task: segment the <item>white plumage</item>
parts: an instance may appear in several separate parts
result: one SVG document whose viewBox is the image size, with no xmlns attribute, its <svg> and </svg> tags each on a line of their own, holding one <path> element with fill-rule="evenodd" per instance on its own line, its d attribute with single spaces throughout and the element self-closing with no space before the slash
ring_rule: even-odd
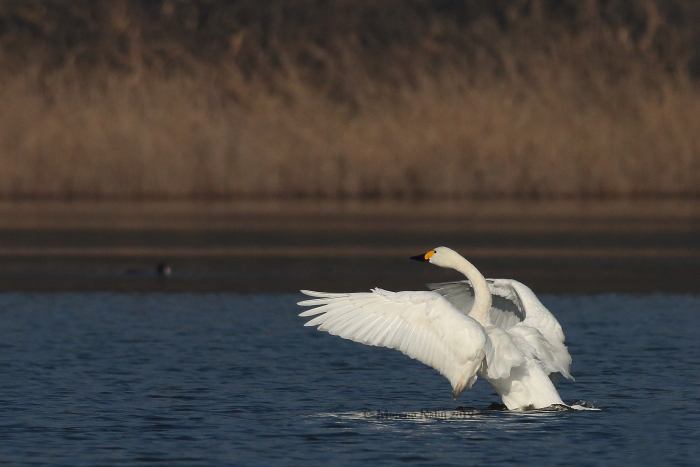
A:
<svg viewBox="0 0 700 467">
<path fill-rule="evenodd" d="M 485 279 L 492 297 L 492 306 L 490 312 L 492 324 L 508 331 L 509 335 L 523 339 L 541 363 L 546 372 L 555 381 L 559 373 L 569 379 L 573 379 L 570 373 L 571 358 L 564 343 L 565 337 L 559 322 L 540 301 L 529 287 L 515 280 L 509 279 Z M 441 294 L 457 308 L 464 313 L 470 313 L 474 300 L 474 290 L 470 280 L 427 285 L 430 288 Z"/>
<path fill-rule="evenodd" d="M 564 343 L 564 335 L 558 321 L 541 303 L 530 289 L 517 281 L 505 279 L 486 280 L 471 263 L 449 248 L 441 247 L 414 258 L 457 270 L 465 274 L 469 280 L 429 285 L 434 291 L 390 292 L 376 288 L 371 293 L 352 293 L 344 294 L 302 291 L 315 299 L 301 301 L 298 305 L 315 307 L 299 314 L 304 317 L 314 316 L 306 325 L 362 344 L 393 348 L 437 370 L 451 382 L 453 398 L 472 386 L 479 375 L 488 381 L 509 409 L 541 408 L 556 404 L 563 404 L 555 388 L 558 374 L 571 378 L 569 371 L 571 359 Z"/>
<path fill-rule="evenodd" d="M 317 299 L 302 301 L 299 305 L 316 307 L 301 313 L 300 316 L 317 316 L 305 324 L 344 338 L 368 345 L 393 348 L 435 369 L 447 378 L 452 385 L 454 398 L 473 384 L 488 347 L 486 334 L 481 326 L 473 319 L 461 313 L 438 293 L 425 291 L 395 293 L 375 288 L 371 293 L 331 294 L 307 291 L 302 292 Z"/>
</svg>

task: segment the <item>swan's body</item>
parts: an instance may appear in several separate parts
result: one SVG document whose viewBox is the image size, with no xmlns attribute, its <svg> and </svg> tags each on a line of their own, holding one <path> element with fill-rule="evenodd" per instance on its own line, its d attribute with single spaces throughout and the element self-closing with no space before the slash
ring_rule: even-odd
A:
<svg viewBox="0 0 700 467">
<path fill-rule="evenodd" d="M 500 396 L 508 409 L 541 408 L 563 403 L 555 387 L 559 374 L 571 379 L 569 371 L 571 359 L 565 345 L 561 326 L 530 289 L 517 281 L 504 279 L 486 280 L 472 264 L 449 248 L 441 247 L 415 258 L 461 272 L 469 279 L 465 281 L 428 285 L 435 291 L 393 292 L 376 289 L 369 293 L 336 294 L 306 291 L 302 292 L 317 299 L 302 301 L 299 305 L 315 307 L 304 312 L 299 316 L 317 316 L 305 324 L 344 338 L 365 344 L 393 348 L 434 368 L 449 380 L 453 388 L 452 394 L 455 398 L 464 390 L 471 387 L 479 376 L 487 380 Z"/>
</svg>

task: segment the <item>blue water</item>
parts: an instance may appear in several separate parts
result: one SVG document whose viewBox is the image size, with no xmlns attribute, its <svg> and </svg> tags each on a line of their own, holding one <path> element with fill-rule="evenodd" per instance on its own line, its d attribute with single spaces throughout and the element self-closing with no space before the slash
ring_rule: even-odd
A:
<svg viewBox="0 0 700 467">
<path fill-rule="evenodd" d="M 563 381 L 559 391 L 567 404 L 582 400 L 601 409 L 596 412 L 511 412 L 485 409 L 498 399 L 483 380 L 453 402 L 448 381 L 434 371 L 392 350 L 367 347 L 303 327 L 295 295 L 175 294 L 11 294 L 0 294 L 0 463 L 19 465 L 350 465 L 365 462 L 372 465 L 699 465 L 700 457 L 700 296 L 544 296 L 543 301 L 556 314 L 566 331 L 576 382 Z M 478 408 L 472 412 L 453 412 L 460 405 Z"/>
</svg>

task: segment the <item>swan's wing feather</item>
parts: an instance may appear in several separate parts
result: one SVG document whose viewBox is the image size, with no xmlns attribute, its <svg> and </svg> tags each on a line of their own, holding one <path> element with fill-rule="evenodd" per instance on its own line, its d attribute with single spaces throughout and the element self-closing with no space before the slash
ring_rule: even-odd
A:
<svg viewBox="0 0 700 467">
<path fill-rule="evenodd" d="M 507 331 L 499 327 L 494 326 L 490 326 L 485 329 L 489 339 L 490 346 L 487 346 L 486 359 L 486 370 L 489 378 L 496 379 L 509 378 L 512 368 L 517 367 L 525 363 L 525 355 L 519 346 L 517 346 L 512 337 Z"/>
<path fill-rule="evenodd" d="M 520 334 L 539 354 L 535 355 L 538 360 L 548 362 L 542 365 L 548 373 L 558 372 L 567 378 L 573 379 L 570 373 L 571 357 L 565 344 L 565 337 L 561 325 L 548 309 L 544 306 L 531 289 L 518 281 L 510 279 L 494 279 L 489 281 L 489 287 L 493 290 L 498 290 L 503 294 L 510 294 L 515 295 L 523 310 L 525 318 L 518 324 L 509 330 Z M 535 330 L 536 334 L 531 333 L 528 328 Z"/>
<path fill-rule="evenodd" d="M 565 337 L 560 324 L 547 308 L 543 305 L 531 289 L 520 282 L 510 279 L 487 279 L 493 302 L 490 314 L 491 321 L 495 326 L 509 331 L 514 328 L 521 325 L 532 328 L 538 332 L 540 337 L 536 339 L 533 335 L 527 334 L 528 340 L 521 335 L 517 335 L 519 342 L 527 345 L 529 350 L 535 352 L 534 356 L 537 360 L 549 362 L 542 367 L 551 374 L 557 372 L 568 378 L 573 379 L 570 373 L 571 357 L 564 343 Z M 442 295 L 456 307 L 466 313 L 470 312 L 473 301 L 473 288 L 468 280 L 427 285 L 429 288 Z M 538 345 L 538 339 L 542 340 L 547 350 L 542 345 Z"/>
<path fill-rule="evenodd" d="M 328 294 L 321 292 L 301 291 L 317 299 L 298 302 L 303 306 L 316 307 L 303 312 L 299 316 L 316 316 L 304 326 L 318 326 L 319 330 L 367 345 L 381 346 L 395 349 L 434 368 L 449 380 L 453 388 L 454 398 L 473 384 L 490 346 L 483 328 L 473 319 L 463 314 L 439 294 L 427 291 L 395 293 L 375 288 L 371 293 Z"/>
<path fill-rule="evenodd" d="M 507 331 L 519 347 L 531 355 L 537 361 L 547 374 L 559 373 L 570 379 L 569 367 L 566 361 L 559 358 L 556 351 L 537 329 L 533 328 L 522 323 L 520 323 Z"/>
<path fill-rule="evenodd" d="M 515 325 L 525 319 L 525 313 L 517 295 L 510 288 L 494 287 L 492 279 L 486 279 L 492 296 L 492 308 L 490 311 L 491 322 L 496 326 L 506 329 Z M 427 284 L 428 288 L 442 295 L 458 309 L 468 314 L 472 307 L 474 302 L 474 292 L 470 281 L 466 280 L 452 282 Z"/>
<path fill-rule="evenodd" d="M 468 314 L 472 307 L 474 302 L 474 292 L 471 283 L 467 280 L 459 281 L 440 283 L 435 283 L 427 284 L 427 287 L 431 290 L 438 293 L 444 297 L 456 308 L 466 314 Z"/>
</svg>

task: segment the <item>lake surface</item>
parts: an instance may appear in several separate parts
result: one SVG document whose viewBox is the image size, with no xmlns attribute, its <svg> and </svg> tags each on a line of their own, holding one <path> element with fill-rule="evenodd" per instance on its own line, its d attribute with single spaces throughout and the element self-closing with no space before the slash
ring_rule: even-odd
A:
<svg viewBox="0 0 700 467">
<path fill-rule="evenodd" d="M 367 347 L 304 327 L 296 303 L 302 295 L 60 293 L 0 293 L 0 463 L 14 465 L 356 465 L 363 462 L 373 465 L 697 465 L 700 452 L 700 295 L 546 295 L 541 298 L 562 323 L 573 360 L 575 382 L 563 381 L 559 390 L 565 403 L 583 401 L 601 411 L 517 413 L 486 409 L 499 400 L 483 380 L 453 402 L 448 381 L 436 372 L 392 350 Z M 473 411 L 454 411 L 459 406 L 475 407 Z"/>
</svg>

